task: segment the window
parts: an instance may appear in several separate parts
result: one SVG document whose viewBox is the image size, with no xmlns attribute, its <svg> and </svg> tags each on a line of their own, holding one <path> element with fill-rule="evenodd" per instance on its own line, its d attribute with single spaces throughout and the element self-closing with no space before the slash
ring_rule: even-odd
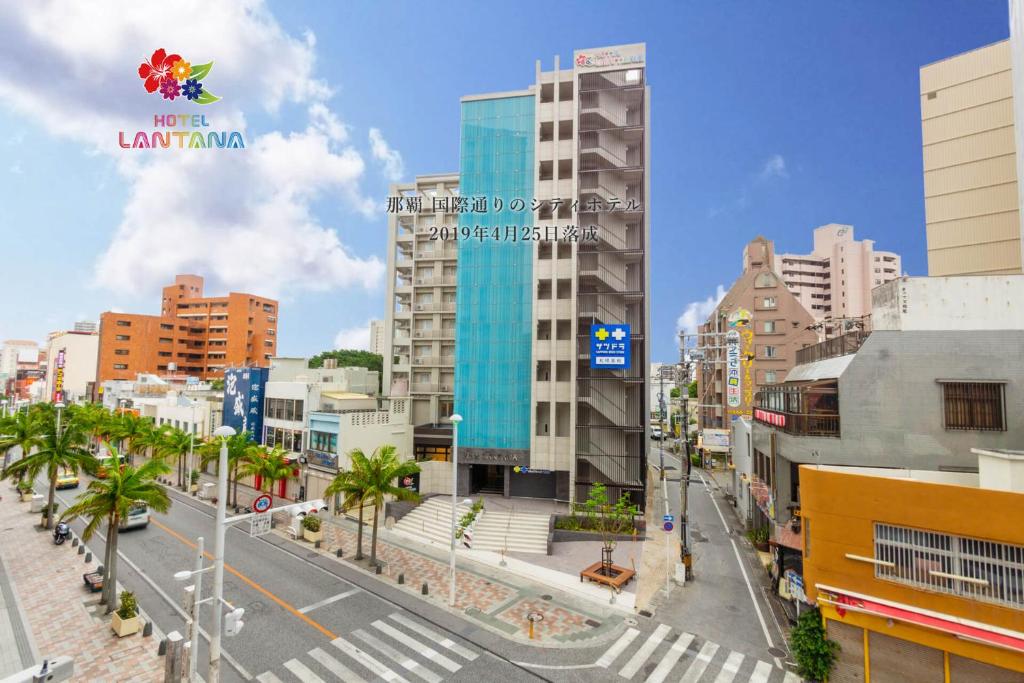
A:
<svg viewBox="0 0 1024 683">
<path fill-rule="evenodd" d="M 994 603 L 1024 610 L 1024 547 L 960 536 L 880 523 L 875 523 L 874 529 L 875 577 L 984 602 Z"/>
<path fill-rule="evenodd" d="M 763 357 L 768 358 L 776 358 L 778 355 L 776 347 L 772 346 L 763 346 Z"/>
<path fill-rule="evenodd" d="M 1004 404 L 1005 384 L 998 382 L 942 382 L 944 407 L 944 425 L 947 430 L 967 430 L 1006 431 L 1006 425 Z"/>
<path fill-rule="evenodd" d="M 303 400 L 286 399 L 276 398 L 267 398 L 265 401 L 265 410 L 264 415 L 268 418 L 295 421 L 299 421 L 303 420 L 303 412 L 304 404 Z"/>
<path fill-rule="evenodd" d="M 319 431 L 310 431 L 310 449 L 317 450 L 322 452 L 335 453 L 337 449 L 337 435 Z"/>
<path fill-rule="evenodd" d="M 764 376 L 764 384 L 775 384 L 777 381 L 777 375 L 776 371 L 765 371 Z"/>
<path fill-rule="evenodd" d="M 127 365 L 122 363 L 115 363 L 112 367 L 116 370 L 125 370 L 127 369 Z"/>
<path fill-rule="evenodd" d="M 160 325 L 160 329 L 163 330 L 173 330 L 174 328 L 174 324 L 162 323 Z"/>
<path fill-rule="evenodd" d="M 172 343 L 172 338 L 162 337 L 157 340 L 161 343 Z"/>
<path fill-rule="evenodd" d="M 128 355 L 129 351 L 126 349 L 115 349 L 114 354 L 117 355 Z"/>
<path fill-rule="evenodd" d="M 770 320 L 764 322 L 763 327 L 763 332 L 769 334 L 775 333 L 776 329 L 775 328 L 775 321 Z"/>
<path fill-rule="evenodd" d="M 803 556 L 805 560 L 811 557 L 811 520 L 804 516 L 801 521 L 802 529 L 802 533 L 804 541 L 804 549 Z"/>
<path fill-rule="evenodd" d="M 126 320 L 119 320 L 115 323 L 119 326 L 129 327 L 131 326 L 131 322 Z"/>
<path fill-rule="evenodd" d="M 758 274 L 755 279 L 754 286 L 756 288 L 769 288 L 777 286 L 778 282 L 774 274 L 770 272 L 764 272 Z"/>
<path fill-rule="evenodd" d="M 768 309 L 772 309 L 776 308 L 777 304 L 775 297 L 763 297 L 763 307 Z"/>
<path fill-rule="evenodd" d="M 130 336 L 128 335 L 120 335 L 120 334 L 115 336 L 116 341 L 126 341 L 130 340 Z"/>
</svg>

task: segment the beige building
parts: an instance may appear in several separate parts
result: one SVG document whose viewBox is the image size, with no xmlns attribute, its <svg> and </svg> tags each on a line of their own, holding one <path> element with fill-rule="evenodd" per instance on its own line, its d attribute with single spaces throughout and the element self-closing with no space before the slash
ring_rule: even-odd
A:
<svg viewBox="0 0 1024 683">
<path fill-rule="evenodd" d="M 1021 237 L 1015 144 L 1013 77 L 1010 41 L 1006 40 L 926 65 L 920 69 L 920 90 L 928 263 L 928 273 L 932 276 L 981 274 L 1009 274 L 1022 272 Z"/>
<path fill-rule="evenodd" d="M 91 399 L 91 390 L 97 376 L 97 362 L 99 346 L 99 335 L 95 333 L 68 331 L 50 333 L 47 345 L 46 400 L 56 400 L 55 393 L 60 389 L 63 394 L 60 398 L 66 403 Z"/>
<path fill-rule="evenodd" d="M 744 248 L 742 274 L 703 325 L 698 328 L 698 349 L 702 349 L 704 358 L 697 370 L 698 394 L 698 428 L 728 428 L 733 418 L 751 417 L 757 391 L 760 386 L 783 382 L 788 372 L 795 364 L 796 351 L 817 342 L 817 334 L 811 327 L 816 322 L 774 270 L 775 257 L 773 241 L 758 236 Z"/>
<path fill-rule="evenodd" d="M 789 289 L 805 308 L 818 321 L 862 317 L 871 314 L 871 289 L 901 275 L 901 257 L 893 252 L 875 251 L 873 240 L 855 240 L 853 225 L 829 224 L 814 229 L 813 252 L 805 255 L 789 254 L 776 254 L 774 258 L 775 272 L 780 275 Z"/>
<path fill-rule="evenodd" d="M 372 353 L 383 355 L 387 350 L 385 331 L 385 320 L 371 320 L 369 324 L 369 346 L 368 350 Z"/>
</svg>

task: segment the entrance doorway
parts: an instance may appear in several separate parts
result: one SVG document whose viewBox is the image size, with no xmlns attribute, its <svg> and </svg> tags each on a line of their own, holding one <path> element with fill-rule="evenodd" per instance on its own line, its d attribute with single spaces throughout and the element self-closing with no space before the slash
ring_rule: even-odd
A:
<svg viewBox="0 0 1024 683">
<path fill-rule="evenodd" d="M 483 465 L 475 464 L 471 466 L 471 493 L 504 494 L 504 472 L 505 466 L 499 465 Z"/>
</svg>

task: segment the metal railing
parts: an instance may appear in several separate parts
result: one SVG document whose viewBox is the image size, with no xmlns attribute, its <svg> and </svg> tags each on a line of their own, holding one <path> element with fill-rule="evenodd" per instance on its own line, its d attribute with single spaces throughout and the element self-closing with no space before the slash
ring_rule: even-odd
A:
<svg viewBox="0 0 1024 683">
<path fill-rule="evenodd" d="M 799 365 L 855 353 L 870 335 L 870 331 L 862 330 L 857 330 L 829 339 L 796 351 L 796 364 Z"/>
</svg>

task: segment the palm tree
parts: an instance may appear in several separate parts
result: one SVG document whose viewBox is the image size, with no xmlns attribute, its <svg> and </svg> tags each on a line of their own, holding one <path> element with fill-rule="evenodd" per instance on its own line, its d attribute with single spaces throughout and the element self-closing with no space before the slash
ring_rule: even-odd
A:
<svg viewBox="0 0 1024 683">
<path fill-rule="evenodd" d="M 283 449 L 275 447 L 270 449 L 262 447 L 253 453 L 250 459 L 240 466 L 239 475 L 259 477 L 261 481 L 261 490 L 268 493 L 273 503 L 273 489 L 275 483 L 294 478 L 294 465 L 288 460 L 288 452 Z"/>
<path fill-rule="evenodd" d="M 30 454 L 34 449 L 42 444 L 44 424 L 37 415 L 19 411 L 12 415 L 0 420 L 0 453 L 4 454 L 5 474 L 10 455 L 10 451 L 17 447 L 20 448 L 23 458 Z M 20 476 L 24 477 L 28 471 L 23 471 Z"/>
<path fill-rule="evenodd" d="M 248 461 L 252 458 L 259 446 L 252 441 L 249 432 L 245 431 L 227 438 L 229 475 L 228 483 L 234 482 L 234 492 L 232 505 L 237 505 L 238 472 L 240 465 Z M 201 462 L 204 469 L 209 462 L 218 460 L 220 451 L 221 438 L 212 438 L 204 444 L 201 450 Z"/>
<path fill-rule="evenodd" d="M 44 430 L 41 443 L 32 454 L 27 455 L 7 468 L 8 473 L 26 473 L 33 478 L 44 470 L 49 481 L 48 505 L 43 514 L 43 526 L 48 529 L 52 526 L 52 516 L 57 479 L 62 468 L 77 473 L 81 468 L 91 472 L 95 469 L 96 461 L 84 446 L 86 438 L 80 426 L 72 420 L 67 423 L 58 432 L 56 422 L 47 420 L 43 422 Z"/>
<path fill-rule="evenodd" d="M 155 459 L 147 461 L 137 469 L 129 465 L 122 469 L 118 467 L 118 452 L 111 446 L 111 456 L 107 463 L 108 477 L 91 481 L 86 489 L 60 518 L 86 517 L 88 521 L 82 536 L 83 541 L 89 541 L 102 522 L 107 522 L 105 575 L 103 579 L 103 599 L 108 614 L 117 609 L 117 549 L 119 525 L 128 515 L 133 504 L 141 502 L 157 512 L 166 512 L 172 504 L 163 487 L 156 483 L 157 477 L 170 471 L 170 467 L 161 460 Z"/>
<path fill-rule="evenodd" d="M 127 454 L 129 463 L 133 462 L 132 456 L 140 452 L 144 449 L 143 443 L 147 441 L 154 428 L 152 420 L 122 411 L 121 415 L 112 418 L 111 432 L 110 436 L 119 441 L 119 449 Z"/>
<path fill-rule="evenodd" d="M 154 450 L 154 455 L 168 459 L 172 458 L 176 460 L 179 487 L 186 488 L 184 482 L 188 479 L 183 475 L 185 460 L 194 447 L 193 442 L 194 435 L 181 429 L 172 427 L 166 427 L 156 433 L 160 434 L 159 443 Z"/>
<path fill-rule="evenodd" d="M 348 453 L 352 465 L 350 470 L 340 470 L 325 490 L 324 494 L 325 498 L 337 496 L 342 496 L 341 507 L 346 513 L 355 507 L 359 508 L 356 561 L 363 559 L 363 513 L 366 499 L 365 478 L 364 472 L 369 468 L 369 461 L 361 449 L 357 448 Z"/>
<path fill-rule="evenodd" d="M 371 567 L 376 565 L 377 536 L 379 511 L 383 506 L 387 495 L 399 500 L 412 501 L 420 499 L 418 493 L 396 484 L 404 478 L 420 472 L 420 466 L 413 460 L 402 460 L 398 457 L 396 448 L 391 445 L 381 445 L 374 453 L 370 460 L 370 467 L 364 483 L 366 497 L 374 508 L 371 544 Z"/>
</svg>

